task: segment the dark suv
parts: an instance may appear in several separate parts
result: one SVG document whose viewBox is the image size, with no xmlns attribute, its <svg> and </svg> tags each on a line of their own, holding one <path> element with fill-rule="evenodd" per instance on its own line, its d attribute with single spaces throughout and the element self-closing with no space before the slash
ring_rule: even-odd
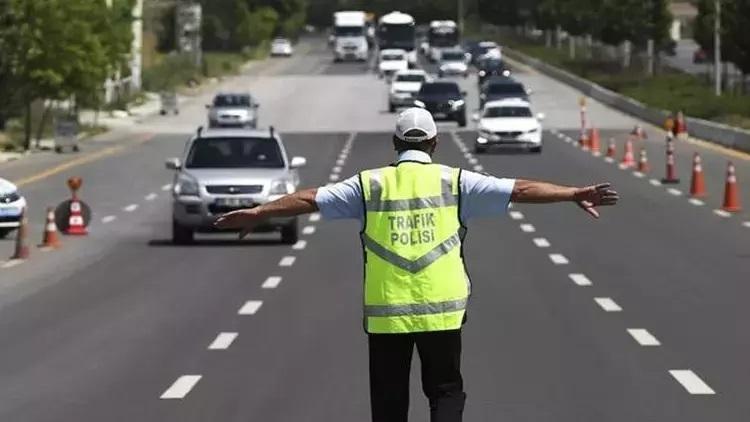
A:
<svg viewBox="0 0 750 422">
<path fill-rule="evenodd" d="M 525 88 L 523 84 L 511 78 L 502 76 L 500 77 L 493 77 L 485 81 L 481 86 L 479 100 L 479 108 L 481 109 L 485 103 L 492 101 L 515 98 L 521 99 L 525 101 L 529 101 L 529 91 Z"/>
<path fill-rule="evenodd" d="M 458 84 L 452 81 L 438 81 L 436 82 L 423 83 L 414 103 L 414 104 L 427 110 L 431 113 L 436 120 L 448 120 L 456 121 L 460 127 L 465 127 L 467 122 L 466 107 L 464 97 L 466 93 L 461 91 Z"/>
<path fill-rule="evenodd" d="M 509 76 L 510 72 L 501 59 L 494 57 L 488 57 L 480 60 L 477 65 L 478 73 L 478 83 L 480 86 L 486 81 L 491 78 L 501 76 Z"/>
</svg>

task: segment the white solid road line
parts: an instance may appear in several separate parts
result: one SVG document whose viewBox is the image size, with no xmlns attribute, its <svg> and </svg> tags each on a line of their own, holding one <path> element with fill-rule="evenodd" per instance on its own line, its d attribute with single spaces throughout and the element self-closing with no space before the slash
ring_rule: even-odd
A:
<svg viewBox="0 0 750 422">
<path fill-rule="evenodd" d="M 223 332 L 218 334 L 214 341 L 208 346 L 208 350 L 225 350 L 229 348 L 238 335 L 238 333 L 234 332 Z"/>
<path fill-rule="evenodd" d="M 524 223 L 525 224 L 521 224 L 520 227 L 522 231 L 527 233 L 531 233 L 536 231 L 534 226 L 532 224 Z"/>
<path fill-rule="evenodd" d="M 131 204 L 123 208 L 123 211 L 129 212 L 133 212 L 134 211 L 138 208 L 138 204 Z"/>
<path fill-rule="evenodd" d="M 303 234 L 306 235 L 310 235 L 316 232 L 316 227 L 314 226 L 305 226 L 302 231 Z"/>
<path fill-rule="evenodd" d="M 238 312 L 239 315 L 254 315 L 259 310 L 262 305 L 262 301 L 253 300 L 249 300 L 242 306 Z"/>
<path fill-rule="evenodd" d="M 167 191 L 171 189 L 172 185 L 173 184 L 166 184 L 161 187 L 162 192 L 163 191 Z"/>
<path fill-rule="evenodd" d="M 282 277 L 278 276 L 271 276 L 266 279 L 262 285 L 262 288 L 267 289 L 272 289 L 278 287 L 278 286 L 282 280 Z"/>
<path fill-rule="evenodd" d="M 583 274 L 579 273 L 573 273 L 568 275 L 569 277 L 576 285 L 581 286 L 591 286 L 592 282 Z"/>
<path fill-rule="evenodd" d="M 619 312 L 623 309 L 612 299 L 608 297 L 597 297 L 593 300 L 606 312 Z"/>
<path fill-rule="evenodd" d="M 159 196 L 155 193 L 150 193 L 144 197 L 146 201 L 151 201 L 157 198 Z"/>
<path fill-rule="evenodd" d="M 183 375 L 176 380 L 160 397 L 162 399 L 182 399 L 187 395 L 202 377 L 201 375 Z"/>
<path fill-rule="evenodd" d="M 307 242 L 306 240 L 298 240 L 292 247 L 292 249 L 297 250 L 301 250 L 306 248 Z"/>
<path fill-rule="evenodd" d="M 727 218 L 731 217 L 732 214 L 722 209 L 716 209 L 712 212 L 717 215 L 724 218 Z"/>
<path fill-rule="evenodd" d="M 648 330 L 640 328 L 630 328 L 626 331 L 642 346 L 660 346 L 661 344 Z"/>
<path fill-rule="evenodd" d="M 545 238 L 534 238 L 533 241 L 536 246 L 540 248 L 546 248 L 550 247 L 550 245 L 549 241 Z"/>
<path fill-rule="evenodd" d="M 320 220 L 321 218 L 321 217 L 320 213 L 312 213 L 314 214 L 310 214 L 309 219 L 310 222 L 316 222 Z"/>
<path fill-rule="evenodd" d="M 117 217 L 113 215 L 108 215 L 110 216 L 106 216 L 101 219 L 102 223 L 106 224 L 111 222 L 115 220 Z"/>
<path fill-rule="evenodd" d="M 569 263 L 568 259 L 564 256 L 562 254 L 552 253 L 554 254 L 549 254 L 549 257 L 552 262 L 556 265 L 564 265 Z"/>
<path fill-rule="evenodd" d="M 296 257 L 292 256 L 285 256 L 280 260 L 278 265 L 282 267 L 289 267 L 293 265 L 296 259 Z"/>
<path fill-rule="evenodd" d="M 650 179 L 649 182 L 651 185 L 656 186 L 661 186 L 662 184 L 659 180 L 655 179 Z"/>
<path fill-rule="evenodd" d="M 680 196 L 682 195 L 682 191 L 679 190 L 674 188 L 670 188 L 668 189 L 667 190 L 669 194 L 676 196 Z"/>
<path fill-rule="evenodd" d="M 683 369 L 679 370 L 669 370 L 669 373 L 686 389 L 688 393 L 695 395 L 714 395 L 716 392 L 691 370 L 687 369 Z"/>
<path fill-rule="evenodd" d="M 521 212 L 517 211 L 511 211 L 510 210 L 509 215 L 513 220 L 521 220 L 525 217 L 524 216 Z"/>
</svg>

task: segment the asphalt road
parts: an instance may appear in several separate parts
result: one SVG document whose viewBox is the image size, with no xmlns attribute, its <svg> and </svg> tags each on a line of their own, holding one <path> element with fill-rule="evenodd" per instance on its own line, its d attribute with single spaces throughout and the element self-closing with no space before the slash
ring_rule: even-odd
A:
<svg viewBox="0 0 750 422">
<path fill-rule="evenodd" d="M 208 93 L 186 105 L 179 116 L 148 118 L 127 133 L 113 133 L 109 142 L 86 149 L 89 159 L 68 164 L 65 158 L 35 158 L 0 168 L 10 178 L 29 179 L 49 167 L 60 169 L 23 185 L 32 208 L 32 241 L 40 237 L 43 206 L 66 198 L 65 179 L 73 174 L 84 177 L 83 198 L 95 209 L 89 237 L 65 240 L 63 249 L 53 252 L 33 251 L 31 260 L 0 270 L 0 421 L 367 421 L 369 413 L 366 344 L 361 327 L 361 262 L 357 222 L 324 222 L 313 216 L 300 219 L 304 240 L 291 248 L 263 235 L 241 243 L 228 236 L 203 236 L 194 247 L 170 244 L 169 172 L 163 169 L 163 158 L 179 155 L 190 132 L 203 122 Z M 655 168 L 643 178 L 572 145 L 578 122 L 576 91 L 520 67 L 516 76 L 534 89 L 534 107 L 547 114 L 544 153 L 537 155 L 491 153 L 477 156 L 472 153 L 473 131 L 442 123 L 437 161 L 502 176 L 547 179 L 572 185 L 611 180 L 624 198 L 618 207 L 602 210 L 602 220 L 594 221 L 572 205 L 514 206 L 505 219 L 472 222 L 465 251 L 474 289 L 465 334 L 464 372 L 468 399 L 465 421 L 746 421 L 750 410 L 745 394 L 750 384 L 750 335 L 743 325 L 750 317 L 745 298 L 750 295 L 750 231 L 747 212 L 725 218 L 713 212 L 720 204 L 725 161 L 734 159 L 746 202 L 750 168 L 746 156 L 687 142 L 678 143 L 678 168 L 684 183 L 677 186 L 654 185 L 664 163 L 661 135 L 652 127 L 644 144 Z M 261 125 L 274 124 L 283 135 L 290 154 L 309 158 L 301 174 L 304 185 L 321 185 L 391 161 L 390 136 L 394 116 L 386 112 L 386 85 L 361 63 L 333 64 L 322 40 L 304 40 L 295 58 L 261 61 L 216 89 L 250 89 L 261 101 Z M 594 103 L 590 105 L 591 121 L 618 142 L 618 156 L 634 120 Z M 710 193 L 700 206 L 686 198 L 690 154 L 701 152 Z M 427 408 L 414 373 L 412 420 L 427 421 Z M 477 104 L 475 79 L 461 80 L 470 104 Z M 3 241 L 0 252 L 10 255 L 11 241 Z"/>
</svg>

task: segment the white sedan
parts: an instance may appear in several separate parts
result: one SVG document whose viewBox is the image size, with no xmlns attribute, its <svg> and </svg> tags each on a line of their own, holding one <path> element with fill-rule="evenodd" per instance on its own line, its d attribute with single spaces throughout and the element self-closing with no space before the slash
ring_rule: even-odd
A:
<svg viewBox="0 0 750 422">
<path fill-rule="evenodd" d="M 380 77 L 389 77 L 401 70 L 407 70 L 409 67 L 408 59 L 406 51 L 401 49 L 385 49 L 380 51 L 378 66 L 378 72 Z"/>
<path fill-rule="evenodd" d="M 535 116 L 532 112 L 529 102 L 521 99 L 506 99 L 486 103 L 483 108 L 481 114 L 477 114 L 473 117 L 478 123 L 478 133 L 475 145 L 475 153 L 483 153 L 489 148 L 494 146 L 498 147 L 521 148 L 538 153 L 542 151 L 542 128 L 541 121 L 545 116 L 541 113 Z"/>
<path fill-rule="evenodd" d="M 409 107 L 413 106 L 416 95 L 419 91 L 423 83 L 431 79 L 423 69 L 411 69 L 397 71 L 392 79 L 389 94 L 389 111 L 394 112 L 397 107 Z"/>
<path fill-rule="evenodd" d="M 282 56 L 289 57 L 293 55 L 293 50 L 292 43 L 288 39 L 282 38 L 277 38 L 272 41 L 270 52 L 271 56 Z"/>
<path fill-rule="evenodd" d="M 7 180 L 0 178 L 0 238 L 4 237 L 12 231 L 18 228 L 20 225 L 23 212 L 27 205 L 24 197 L 20 195 L 17 188 L 14 184 Z"/>
</svg>

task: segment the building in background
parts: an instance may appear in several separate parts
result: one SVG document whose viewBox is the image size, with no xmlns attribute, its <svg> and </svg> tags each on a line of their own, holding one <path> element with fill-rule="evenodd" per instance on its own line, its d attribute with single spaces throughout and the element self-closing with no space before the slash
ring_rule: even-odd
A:
<svg viewBox="0 0 750 422">
<path fill-rule="evenodd" d="M 697 14 L 697 9 L 691 2 L 685 1 L 673 1 L 670 3 L 669 10 L 673 17 L 672 24 L 670 28 L 670 36 L 675 41 L 692 37 L 692 26 Z"/>
</svg>

